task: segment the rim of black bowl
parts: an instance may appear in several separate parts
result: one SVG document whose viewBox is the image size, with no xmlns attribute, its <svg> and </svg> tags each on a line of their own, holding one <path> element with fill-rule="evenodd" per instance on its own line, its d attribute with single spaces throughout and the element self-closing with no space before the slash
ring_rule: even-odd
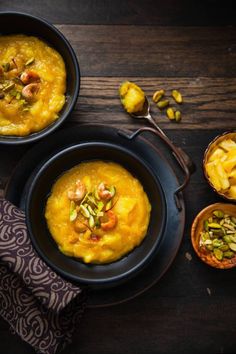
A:
<svg viewBox="0 0 236 354">
<path fill-rule="evenodd" d="M 41 130 L 41 131 L 29 134 L 30 135 L 20 137 L 11 135 L 8 136 L 0 135 L 0 144 L 9 144 L 13 145 L 18 144 L 23 144 L 37 141 L 42 138 L 46 136 L 58 128 L 71 113 L 75 105 L 78 98 L 80 87 L 80 77 L 81 77 L 79 65 L 75 52 L 71 45 L 64 35 L 52 24 L 43 18 L 41 17 L 22 12 L 14 11 L 0 11 L 0 20 L 2 16 L 8 16 L 13 15 L 15 16 L 31 18 L 32 20 L 37 21 L 41 23 L 50 30 L 54 32 L 59 38 L 61 40 L 65 43 L 70 53 L 75 69 L 75 93 L 70 103 L 70 107 L 68 111 L 65 115 L 60 116 L 60 111 L 59 116 L 57 120 L 53 122 L 48 126 Z M 0 37 L 1 35 L 1 28 L 0 30 Z"/>
<path fill-rule="evenodd" d="M 30 214 L 30 206 L 32 193 L 38 180 L 44 172 L 57 158 L 62 156 L 72 150 L 77 149 L 81 145 L 85 146 L 98 145 L 108 145 L 118 149 L 127 155 L 127 150 L 121 146 L 118 146 L 112 143 L 96 142 L 87 142 L 82 144 L 72 145 L 50 157 L 37 172 L 31 182 L 26 198 L 26 206 L 25 210 L 26 214 L 26 222 L 28 231 L 33 245 L 40 256 L 51 268 L 69 280 L 93 286 L 110 286 L 119 284 L 121 282 L 129 279 L 143 269 L 151 261 L 157 250 L 161 242 L 166 220 L 166 203 L 163 190 L 160 182 L 157 176 L 152 171 L 146 162 L 134 153 L 130 151 L 128 153 L 132 158 L 137 160 L 148 172 L 157 183 L 161 198 L 164 208 L 164 212 L 158 237 L 156 242 L 141 261 L 125 272 L 108 278 L 90 279 L 83 277 L 79 277 L 64 270 L 60 267 L 54 264 L 48 256 L 44 254 L 37 242 L 33 234 L 32 228 L 29 216 Z M 122 258 L 114 262 L 108 263 L 108 265 L 117 262 L 122 261 L 125 257 Z M 81 262 L 84 265 L 90 266 L 92 265 Z M 94 266 L 100 266 L 100 264 L 94 264 Z M 138 247 L 139 247 L 143 244 L 141 243 Z"/>
</svg>

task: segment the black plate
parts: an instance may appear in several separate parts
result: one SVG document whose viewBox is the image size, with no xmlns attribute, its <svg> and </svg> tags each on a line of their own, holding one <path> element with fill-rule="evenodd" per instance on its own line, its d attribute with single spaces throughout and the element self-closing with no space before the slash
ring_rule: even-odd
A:
<svg viewBox="0 0 236 354">
<path fill-rule="evenodd" d="M 174 259 L 180 246 L 183 234 L 185 218 L 185 212 L 183 198 L 180 199 L 182 206 L 181 212 L 177 208 L 174 199 L 174 192 L 179 185 L 176 175 L 163 154 L 158 139 L 154 139 L 154 143 L 150 143 L 150 134 L 145 133 L 145 137 L 138 137 L 134 140 L 129 140 L 120 136 L 118 130 L 101 125 L 82 125 L 60 131 L 50 136 L 50 138 L 38 144 L 28 151 L 16 167 L 10 179 L 5 192 L 5 198 L 24 209 L 25 205 L 25 198 L 32 177 L 32 173 L 37 171 L 46 160 L 56 152 L 80 142 L 89 142 L 93 141 L 102 142 L 111 142 L 127 148 L 132 152 L 142 156 L 153 172 L 159 179 L 165 195 L 167 211 L 167 220 L 165 229 L 157 256 L 152 260 L 151 264 L 134 278 L 129 280 L 128 284 L 120 285 L 112 289 L 96 290 L 90 290 L 89 303 L 90 307 L 107 306 L 126 301 L 140 294 L 157 282 L 170 266 Z"/>
</svg>

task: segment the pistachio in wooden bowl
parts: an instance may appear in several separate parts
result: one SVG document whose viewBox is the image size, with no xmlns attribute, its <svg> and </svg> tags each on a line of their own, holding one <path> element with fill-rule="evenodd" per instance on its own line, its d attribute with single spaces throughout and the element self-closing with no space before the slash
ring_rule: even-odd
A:
<svg viewBox="0 0 236 354">
<path fill-rule="evenodd" d="M 203 209 L 196 217 L 192 225 L 191 232 L 191 239 L 193 247 L 195 251 L 202 261 L 213 267 L 223 269 L 231 268 L 236 266 L 236 205 L 223 203 L 215 203 Z"/>
<path fill-rule="evenodd" d="M 226 199 L 232 201 L 236 201 L 236 132 L 228 132 L 216 137 L 208 146 L 204 154 L 203 167 L 204 173 L 206 178 L 208 182 L 215 192 Z"/>
</svg>

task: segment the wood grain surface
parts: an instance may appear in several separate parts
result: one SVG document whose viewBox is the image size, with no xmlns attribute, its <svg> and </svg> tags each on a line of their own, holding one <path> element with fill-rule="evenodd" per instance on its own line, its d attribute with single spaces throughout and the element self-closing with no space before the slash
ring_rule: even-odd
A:
<svg viewBox="0 0 236 354">
<path fill-rule="evenodd" d="M 68 24 L 123 24 L 148 25 L 152 24 L 157 25 L 181 25 L 192 26 L 196 25 L 201 26 L 226 25 L 231 25 L 235 24 L 234 5 L 234 0 L 225 0 L 224 2 L 217 0 L 191 1 L 187 0 L 127 0 L 49 0 L 0 0 L 0 11 L 12 10 L 26 12 L 46 18 L 49 22 Z"/>
<path fill-rule="evenodd" d="M 221 2 L 212 0 L 202 1 L 173 0 L 159 1 L 117 1 L 73 0 L 31 1 L 1 0 L 0 10 L 18 10 L 41 16 L 56 24 L 72 44 L 78 58 L 82 75 L 80 95 L 74 111 L 62 128 L 85 123 L 102 123 L 122 129 L 135 129 L 144 125 L 145 121 L 135 121 L 124 112 L 118 97 L 118 87 L 123 80 L 133 80 L 143 88 L 150 100 L 154 91 L 161 88 L 165 89 L 168 98 L 172 89 L 180 89 L 185 101 L 180 108 L 183 118 L 180 124 L 171 123 L 152 101 L 151 110 L 154 118 L 175 144 L 180 146 L 191 156 L 197 168 L 184 195 L 186 207 L 186 222 L 183 241 L 175 261 L 160 282 L 139 297 L 125 304 L 102 309 L 88 309 L 72 344 L 64 350 L 62 354 L 135 354 L 234 354 L 236 350 L 235 326 L 236 314 L 236 296 L 235 269 L 224 271 L 211 268 L 201 262 L 194 253 L 190 240 L 190 227 L 195 216 L 203 207 L 220 200 L 209 187 L 203 176 L 201 165 L 204 151 L 211 140 L 223 131 L 236 129 L 236 38 L 235 15 L 232 1 Z M 0 197 L 16 164 L 32 144 L 24 146 L 0 146 Z M 0 318 L 0 354 L 33 354 L 34 350 L 10 332 L 8 324 Z"/>
<path fill-rule="evenodd" d="M 227 27 L 223 30 L 219 27 L 213 27 L 210 29 L 203 27 L 178 27 L 142 26 L 114 26 L 92 25 L 88 26 L 68 25 L 59 25 L 58 27 L 65 35 L 69 40 L 75 50 L 81 65 L 81 71 L 83 76 L 123 76 L 162 77 L 197 77 L 201 76 L 214 77 L 235 77 L 236 67 L 236 31 L 235 27 Z"/>
</svg>

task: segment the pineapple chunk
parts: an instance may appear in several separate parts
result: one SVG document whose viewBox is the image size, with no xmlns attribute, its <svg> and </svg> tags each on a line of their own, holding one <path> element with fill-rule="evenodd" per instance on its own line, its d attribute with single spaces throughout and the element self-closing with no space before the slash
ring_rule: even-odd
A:
<svg viewBox="0 0 236 354">
<path fill-rule="evenodd" d="M 217 149 L 213 151 L 213 152 L 209 157 L 208 161 L 211 162 L 217 159 L 220 159 L 224 157 L 225 155 L 225 153 L 223 149 L 219 148 L 217 148 Z"/>
<path fill-rule="evenodd" d="M 231 159 L 227 159 L 226 161 L 222 162 L 223 167 L 226 173 L 230 173 L 236 166 L 236 155 L 235 157 Z"/>
<path fill-rule="evenodd" d="M 218 145 L 213 148 L 209 154 L 207 163 L 206 164 L 206 171 L 208 175 L 209 179 L 217 191 L 223 192 L 231 198 L 236 197 L 236 142 L 230 138 L 226 138 L 221 141 Z"/>
<path fill-rule="evenodd" d="M 227 154 L 227 159 L 231 159 L 236 158 L 236 148 L 234 148 L 230 150 Z"/>
<path fill-rule="evenodd" d="M 231 185 L 235 185 L 236 183 L 236 167 L 234 170 L 233 169 L 229 175 L 229 180 Z"/>
<path fill-rule="evenodd" d="M 230 183 L 229 182 L 228 177 L 223 167 L 221 162 L 219 161 L 216 163 L 215 161 L 216 173 L 218 174 L 218 178 L 219 178 L 222 189 L 224 189 L 224 190 L 229 188 L 230 187 Z"/>
<path fill-rule="evenodd" d="M 217 191 L 220 191 L 221 189 L 221 185 L 219 177 L 216 171 L 216 167 L 214 162 L 210 162 L 206 164 L 206 171 L 209 178 L 211 182 Z"/>
<path fill-rule="evenodd" d="M 230 198 L 236 199 L 236 185 L 232 185 L 229 190 L 228 193 L 227 193 Z"/>
<path fill-rule="evenodd" d="M 226 151 L 231 151 L 229 150 L 234 149 L 236 148 L 236 144 L 235 141 L 234 141 L 231 139 L 226 139 L 222 141 L 219 143 L 220 144 L 218 145 Z"/>
</svg>

